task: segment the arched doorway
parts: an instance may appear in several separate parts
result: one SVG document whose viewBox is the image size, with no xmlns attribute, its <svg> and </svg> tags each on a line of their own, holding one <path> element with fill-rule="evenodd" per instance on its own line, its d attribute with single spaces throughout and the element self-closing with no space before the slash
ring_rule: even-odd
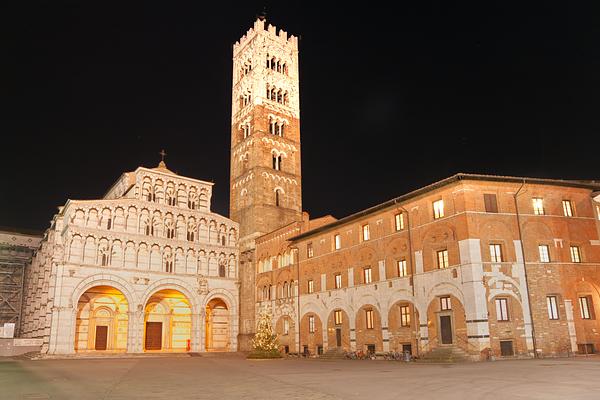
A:
<svg viewBox="0 0 600 400">
<path fill-rule="evenodd" d="M 356 346 L 357 350 L 361 350 L 367 353 L 383 352 L 383 343 L 381 319 L 378 309 L 372 305 L 368 304 L 362 306 L 356 314 Z"/>
<path fill-rule="evenodd" d="M 123 293 L 114 287 L 106 286 L 96 286 L 83 293 L 78 301 L 76 323 L 75 341 L 74 346 L 76 352 L 103 351 L 125 352 L 127 348 L 128 320 L 128 303 Z"/>
<path fill-rule="evenodd" d="M 191 342 L 191 332 L 192 324 L 190 303 L 186 296 L 177 290 L 168 289 L 155 292 L 148 301 L 145 308 L 144 329 L 144 351 L 180 352 L 189 351 Z"/>
<path fill-rule="evenodd" d="M 417 355 L 417 339 L 419 331 L 419 314 L 413 303 L 406 301 L 398 301 L 391 306 L 389 310 L 388 318 L 389 346 L 390 350 L 398 352 L 408 352 L 414 355 Z"/>
<path fill-rule="evenodd" d="M 328 342 L 328 349 L 335 348 L 342 349 L 346 351 L 350 351 L 350 323 L 348 314 L 343 309 L 334 309 L 329 315 L 327 328 Z"/>
<path fill-rule="evenodd" d="M 228 351 L 230 347 L 229 320 L 229 311 L 224 301 L 218 298 L 210 301 L 206 307 L 206 324 L 205 328 L 206 340 L 206 351 Z"/>
<path fill-rule="evenodd" d="M 463 348 L 463 350 L 468 351 L 468 343 L 466 323 L 464 306 L 460 300 L 454 296 L 449 294 L 435 297 L 430 303 L 427 311 L 429 344 L 431 349 L 442 346 L 457 346 Z"/>
</svg>

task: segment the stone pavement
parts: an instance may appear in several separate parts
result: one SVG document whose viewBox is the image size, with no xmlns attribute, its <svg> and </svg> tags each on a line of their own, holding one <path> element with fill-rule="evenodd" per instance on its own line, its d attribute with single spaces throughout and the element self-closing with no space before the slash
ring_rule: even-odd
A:
<svg viewBox="0 0 600 400">
<path fill-rule="evenodd" d="M 596 358 L 582 358 L 506 361 L 445 365 L 404 363 L 395 361 L 282 359 L 278 360 L 246 360 L 238 355 L 213 355 L 206 357 L 148 357 L 104 359 L 32 360 L 0 360 L 0 399 L 78 399 L 220 399 L 367 399 L 523 399 L 600 399 L 600 360 Z"/>
</svg>

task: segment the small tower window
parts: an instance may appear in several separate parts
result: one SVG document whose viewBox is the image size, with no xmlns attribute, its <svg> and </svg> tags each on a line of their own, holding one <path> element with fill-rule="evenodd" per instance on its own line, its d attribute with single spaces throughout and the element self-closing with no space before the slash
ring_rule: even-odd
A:
<svg viewBox="0 0 600 400">
<path fill-rule="evenodd" d="M 277 170 L 281 170 L 282 164 L 282 156 L 277 156 L 273 155 L 273 169 Z"/>
</svg>

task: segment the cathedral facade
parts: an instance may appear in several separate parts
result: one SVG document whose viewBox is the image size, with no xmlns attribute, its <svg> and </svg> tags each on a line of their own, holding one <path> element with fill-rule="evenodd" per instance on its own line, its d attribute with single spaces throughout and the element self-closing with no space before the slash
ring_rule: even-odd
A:
<svg viewBox="0 0 600 400">
<path fill-rule="evenodd" d="M 238 293 L 238 224 L 210 211 L 212 183 L 180 176 L 170 171 L 163 162 L 156 168 L 140 168 L 122 175 L 101 200 L 69 200 L 59 211 L 46 233 L 30 267 L 26 269 L 21 327 L 21 336 L 27 338 L 43 338 L 42 352 L 50 354 L 63 354 L 103 351 L 136 353 L 140 352 L 235 351 L 237 347 L 239 298 Z"/>
</svg>

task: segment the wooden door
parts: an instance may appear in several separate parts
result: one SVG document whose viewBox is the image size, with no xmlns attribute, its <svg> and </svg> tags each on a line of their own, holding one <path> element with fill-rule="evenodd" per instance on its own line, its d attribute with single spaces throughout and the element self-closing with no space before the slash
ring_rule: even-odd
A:
<svg viewBox="0 0 600 400">
<path fill-rule="evenodd" d="M 215 307 L 212 311 L 210 316 L 211 334 L 211 350 L 227 350 L 229 341 L 229 314 L 227 309 L 223 307 Z"/>
<path fill-rule="evenodd" d="M 439 317 L 440 319 L 441 344 L 453 344 L 452 324 L 450 315 L 443 315 Z"/>
<path fill-rule="evenodd" d="M 95 350 L 105 350 L 107 349 L 108 327 L 109 326 L 96 326 L 95 345 Z"/>
<path fill-rule="evenodd" d="M 145 349 L 148 350 L 162 350 L 162 322 L 146 322 L 146 326 Z"/>
<path fill-rule="evenodd" d="M 341 333 L 342 335 L 341 328 L 336 328 L 336 345 L 337 347 L 341 347 L 342 345 L 342 340 Z"/>
</svg>

